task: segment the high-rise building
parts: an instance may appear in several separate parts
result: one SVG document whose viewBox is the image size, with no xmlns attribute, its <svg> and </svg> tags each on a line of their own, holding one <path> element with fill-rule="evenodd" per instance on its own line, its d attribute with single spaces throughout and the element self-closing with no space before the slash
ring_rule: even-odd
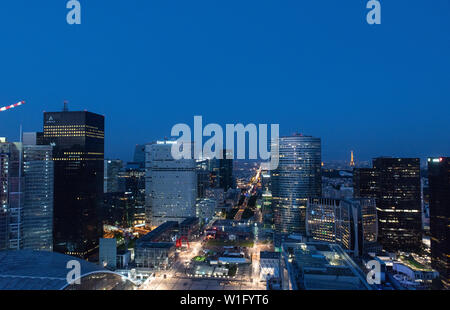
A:
<svg viewBox="0 0 450 310">
<path fill-rule="evenodd" d="M 52 158 L 52 147 L 44 145 L 23 145 L 23 178 L 24 182 L 23 191 L 24 195 L 23 216 L 23 249 L 45 251 L 53 251 L 53 220 L 54 176 L 54 164 Z"/>
<path fill-rule="evenodd" d="M 230 151 L 224 149 L 223 153 L 223 157 L 222 159 L 218 159 L 219 168 L 218 181 L 218 185 L 219 187 L 224 189 L 225 193 L 229 189 L 234 187 L 233 170 L 233 160 L 231 159 L 227 159 L 227 156 L 230 156 Z"/>
<path fill-rule="evenodd" d="M 315 241 L 321 241 L 338 244 L 345 250 L 356 256 L 372 251 L 376 248 L 377 234 L 377 213 L 374 199 L 343 199 L 317 198 L 312 198 L 308 200 L 306 220 L 306 225 L 307 235 L 312 237 Z"/>
<path fill-rule="evenodd" d="M 420 176 L 420 159 L 416 158 L 391 158 L 381 157 L 373 160 L 373 168 L 357 169 L 354 170 L 354 188 L 355 197 L 360 198 L 375 198 L 377 207 L 378 219 L 378 239 L 384 250 L 393 251 L 416 251 L 420 246 L 422 242 L 422 224 L 421 201 Z"/>
<path fill-rule="evenodd" d="M 101 221 L 98 215 L 102 204 L 104 169 L 104 116 L 85 111 L 79 112 L 73 112 L 66 109 L 62 112 L 44 112 L 44 143 L 53 145 L 54 175 L 54 251 L 81 257 L 86 257 L 98 247 L 98 243 L 102 233 Z"/>
<path fill-rule="evenodd" d="M 146 166 L 147 173 L 146 180 L 146 205 L 148 220 L 151 226 L 158 226 L 167 221 L 175 221 L 180 222 L 189 217 L 195 217 L 196 213 L 197 185 L 196 163 L 194 159 L 183 159 L 175 160 L 172 156 L 171 151 L 172 145 L 177 142 L 164 141 L 153 144 L 147 145 L 146 151 L 147 155 Z"/>
<path fill-rule="evenodd" d="M 225 192 L 229 189 L 234 187 L 233 168 L 233 159 L 227 159 L 227 157 L 231 157 L 231 151 L 227 150 L 223 150 L 223 154 L 222 159 L 216 158 L 209 160 L 209 169 L 211 173 L 211 182 L 212 187 L 223 188 Z"/>
<path fill-rule="evenodd" d="M 353 170 L 353 178 L 354 190 L 353 195 L 357 198 L 376 198 L 379 191 L 378 189 L 379 183 L 379 171 L 372 168 L 357 168 Z"/>
<path fill-rule="evenodd" d="M 296 233 L 305 234 L 305 225 L 306 207 L 308 198 L 321 197 L 321 139 L 315 137 L 299 135 L 293 135 L 279 138 L 279 164 L 277 169 L 271 172 L 271 181 L 272 203 L 274 214 L 275 233 Z"/>
<path fill-rule="evenodd" d="M 124 191 L 124 188 L 121 188 L 119 181 L 119 176 L 120 172 L 123 167 L 123 162 L 120 160 L 111 160 L 107 159 L 109 160 L 104 160 L 104 193 L 115 193 Z"/>
<path fill-rule="evenodd" d="M 443 289 L 450 289 L 450 213 L 450 157 L 442 157 L 440 158 L 432 158 L 428 159 L 428 172 L 430 195 L 430 221 L 431 243 L 431 259 L 432 267 L 439 272 Z"/>
<path fill-rule="evenodd" d="M 206 193 L 206 189 L 210 187 L 211 185 L 211 174 L 209 168 L 209 160 L 197 160 L 196 164 L 197 178 L 197 195 L 199 199 L 201 198 L 205 198 Z"/>
<path fill-rule="evenodd" d="M 144 144 L 140 144 L 142 145 L 136 145 L 133 160 L 133 162 L 140 165 L 141 168 L 145 168 L 146 152 L 146 145 Z"/>
<path fill-rule="evenodd" d="M 0 144 L 0 240 L 0 250 L 18 250 L 23 249 L 45 251 L 51 251 L 53 244 L 52 230 L 53 226 L 53 173 L 52 150 L 51 146 L 25 145 L 18 143 L 9 143 L 5 141 Z"/>
<path fill-rule="evenodd" d="M 5 141 L 0 143 L 0 230 L 0 250 L 20 250 L 23 245 L 23 182 L 21 164 L 21 159 L 22 145 L 19 143 L 11 143 Z"/>
</svg>

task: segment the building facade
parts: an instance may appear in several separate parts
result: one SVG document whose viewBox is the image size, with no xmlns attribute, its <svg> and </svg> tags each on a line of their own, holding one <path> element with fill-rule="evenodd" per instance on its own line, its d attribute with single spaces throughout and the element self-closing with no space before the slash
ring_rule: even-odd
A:
<svg viewBox="0 0 450 310">
<path fill-rule="evenodd" d="M 171 149 L 174 142 L 164 141 L 153 144 L 147 145 L 146 180 L 146 205 L 148 220 L 151 226 L 158 226 L 167 221 L 175 221 L 180 222 L 187 218 L 196 216 L 197 181 L 196 164 L 194 159 L 185 159 L 175 160 L 172 156 Z"/>
<path fill-rule="evenodd" d="M 372 250 L 376 247 L 377 237 L 377 213 L 374 199 L 348 199 L 310 198 L 308 202 L 306 216 L 306 227 L 307 235 L 312 237 L 315 241 L 320 241 L 339 244 L 342 248 L 355 256 L 359 256 Z"/>
<path fill-rule="evenodd" d="M 120 182 L 119 183 L 120 177 L 119 179 L 121 169 L 123 168 L 123 164 L 122 160 L 104 160 L 104 193 L 112 193 L 123 192 L 124 188 Z"/>
<path fill-rule="evenodd" d="M 54 187 L 54 164 L 52 158 L 52 147 L 43 145 L 23 145 L 23 179 L 24 183 L 23 190 L 24 195 L 23 216 L 23 249 L 28 250 L 53 251 L 53 209 Z"/>
<path fill-rule="evenodd" d="M 0 250 L 18 250 L 22 248 L 23 244 L 23 183 L 21 165 L 21 160 L 22 145 L 19 143 L 10 143 L 3 139 L 0 143 L 0 231 Z"/>
<path fill-rule="evenodd" d="M 271 181 L 272 203 L 274 218 L 275 232 L 280 233 L 305 233 L 305 223 L 307 199 L 321 196 L 321 142 L 320 138 L 298 135 L 279 138 L 279 164 L 277 169 L 271 172 Z"/>
<path fill-rule="evenodd" d="M 53 245 L 53 173 L 52 150 L 51 146 L 25 145 L 18 143 L 9 143 L 5 141 L 0 144 L 0 250 L 27 250 L 52 251 Z"/>
<path fill-rule="evenodd" d="M 98 248 L 98 243 L 102 233 L 101 221 L 99 214 L 102 204 L 104 173 L 104 116 L 89 112 L 73 112 L 65 111 L 61 112 L 44 112 L 44 143 L 53 145 L 54 175 L 54 251 L 81 257 L 85 257 Z"/>
<path fill-rule="evenodd" d="M 355 197 L 370 197 L 376 199 L 378 218 L 378 239 L 384 250 L 391 251 L 414 251 L 418 250 L 422 242 L 422 223 L 421 200 L 420 175 L 420 159 L 416 158 L 391 158 L 381 157 L 373 160 L 373 168 L 369 169 L 355 169 L 354 185 L 355 191 Z"/>
<path fill-rule="evenodd" d="M 430 195 L 430 221 L 431 243 L 431 259 L 432 267 L 439 272 L 442 287 L 446 289 L 450 289 L 450 157 L 442 157 L 440 158 L 430 158 L 428 161 L 428 172 Z"/>
</svg>

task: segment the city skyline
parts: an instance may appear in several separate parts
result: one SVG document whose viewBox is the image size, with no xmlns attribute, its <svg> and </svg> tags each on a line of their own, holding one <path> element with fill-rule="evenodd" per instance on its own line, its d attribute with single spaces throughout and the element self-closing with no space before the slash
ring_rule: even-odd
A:
<svg viewBox="0 0 450 310">
<path fill-rule="evenodd" d="M 90 110 L 105 116 L 108 134 L 105 141 L 106 157 L 131 161 L 134 146 L 167 137 L 175 123 L 190 123 L 194 115 L 203 115 L 207 123 L 280 123 L 280 136 L 300 132 L 323 139 L 323 160 L 347 160 L 352 149 L 357 161 L 383 156 L 416 157 L 421 158 L 443 156 L 449 153 L 450 128 L 447 119 L 450 95 L 445 89 L 449 83 L 450 44 L 441 31 L 450 27 L 446 12 L 450 10 L 448 2 L 436 1 L 431 7 L 424 1 L 399 1 L 383 3 L 383 23 L 373 28 L 365 22 L 365 3 L 327 1 L 323 3 L 306 2 L 262 3 L 253 1 L 222 3 L 203 1 L 188 3 L 140 3 L 133 1 L 107 6 L 93 2 L 83 2 L 83 24 L 72 27 L 65 22 L 66 6 L 19 0 L 0 4 L 0 26 L 7 47 L 0 52 L 2 71 L 0 87 L 0 107 L 26 99 L 27 106 L 0 114 L 0 130 L 11 141 L 18 141 L 20 123 L 26 132 L 41 130 L 41 111 L 60 111 L 64 100 L 68 100 L 70 111 Z M 19 16 L 28 23 L 16 23 Z"/>
</svg>

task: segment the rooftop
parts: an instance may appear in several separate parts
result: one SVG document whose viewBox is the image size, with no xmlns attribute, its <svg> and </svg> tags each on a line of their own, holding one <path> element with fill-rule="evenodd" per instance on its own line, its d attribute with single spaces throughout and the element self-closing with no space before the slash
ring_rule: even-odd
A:
<svg viewBox="0 0 450 310">
<path fill-rule="evenodd" d="M 107 288 L 112 289 L 126 283 L 122 281 L 122 277 L 95 264 L 70 256 L 53 252 L 22 250 L 18 251 L 0 251 L 0 290 L 47 290 L 76 289 L 76 287 L 68 288 L 69 285 L 66 279 L 69 271 L 67 265 L 69 261 L 76 261 L 80 263 L 81 279 L 80 289 L 92 288 L 97 289 Z M 92 274 L 97 274 L 98 281 L 88 277 Z"/>
<path fill-rule="evenodd" d="M 281 257 L 281 253 L 279 252 L 273 252 L 265 251 L 261 251 L 260 254 L 260 259 L 280 259 Z"/>
<path fill-rule="evenodd" d="M 290 281 L 294 289 L 325 289 L 348 290 L 361 290 L 370 289 L 362 272 L 352 259 L 345 253 L 339 245 L 316 242 L 309 242 L 307 243 L 284 243 L 282 247 L 283 251 L 283 257 L 287 263 Z"/>
</svg>

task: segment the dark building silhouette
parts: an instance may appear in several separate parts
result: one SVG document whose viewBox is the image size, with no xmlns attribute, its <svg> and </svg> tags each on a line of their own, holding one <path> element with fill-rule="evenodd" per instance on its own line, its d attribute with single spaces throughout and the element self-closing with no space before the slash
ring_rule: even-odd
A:
<svg viewBox="0 0 450 310">
<path fill-rule="evenodd" d="M 431 257 L 432 267 L 439 272 L 441 281 L 442 287 L 446 289 L 450 289 L 450 263 L 449 259 L 450 255 L 450 245 L 449 241 L 450 233 L 450 158 L 430 158 L 428 161 L 428 172 L 430 196 L 430 221 L 431 243 Z"/>
<path fill-rule="evenodd" d="M 379 171 L 371 168 L 358 168 L 353 170 L 354 193 L 354 197 L 361 198 L 361 197 L 368 198 L 376 198 L 378 191 L 379 181 L 378 183 Z"/>
<path fill-rule="evenodd" d="M 53 145 L 54 178 L 54 251 L 81 257 L 85 257 L 98 247 L 99 239 L 102 235 L 101 219 L 99 218 L 102 202 L 104 170 L 104 116 L 88 112 L 69 112 L 65 106 L 64 112 L 44 112 L 44 143 Z"/>
<path fill-rule="evenodd" d="M 416 158 L 389 158 L 381 157 L 373 160 L 373 168 L 354 169 L 354 196 L 357 198 L 376 198 L 376 202 L 378 217 L 378 240 L 384 249 L 390 251 L 415 251 L 420 248 L 422 240 L 422 223 L 421 202 L 420 179 L 420 159 Z"/>
<path fill-rule="evenodd" d="M 210 179 L 211 187 L 219 188 L 223 188 L 226 193 L 230 188 L 234 188 L 233 167 L 233 159 L 227 159 L 227 154 L 231 155 L 231 151 L 223 150 L 223 155 L 221 159 L 217 158 L 211 159 L 209 165 L 210 165 L 209 169 L 211 174 Z"/>
</svg>

